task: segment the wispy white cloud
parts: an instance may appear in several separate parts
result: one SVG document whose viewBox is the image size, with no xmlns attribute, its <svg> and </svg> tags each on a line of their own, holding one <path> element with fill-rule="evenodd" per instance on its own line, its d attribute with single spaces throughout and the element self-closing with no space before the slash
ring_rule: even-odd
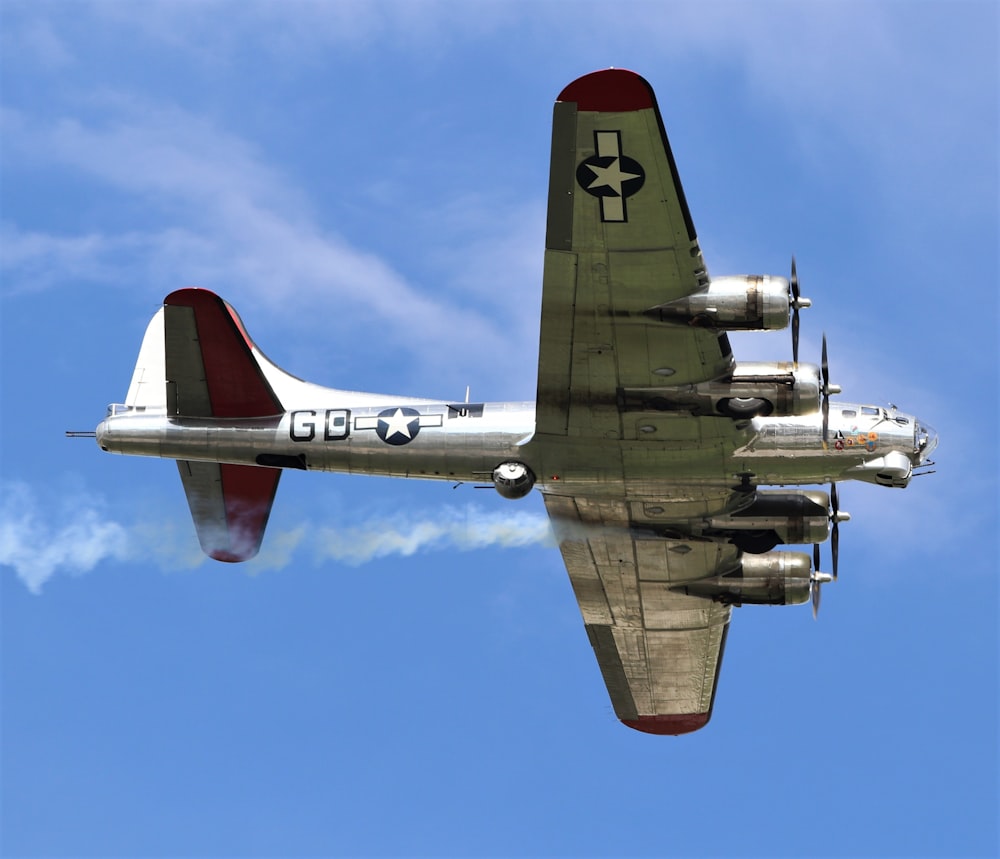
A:
<svg viewBox="0 0 1000 859">
<path fill-rule="evenodd" d="M 75 59 L 71 50 L 64 39 L 59 35 L 51 21 L 43 17 L 31 17 L 11 26 L 5 15 L 5 25 L 0 31 L 4 54 L 22 68 L 25 63 L 33 63 L 47 70 L 58 72 L 73 64 Z"/>
<path fill-rule="evenodd" d="M 4 294 L 11 295 L 45 290 L 65 283 L 71 272 L 73 280 L 115 282 L 121 279 L 126 269 L 123 259 L 131 259 L 133 253 L 150 245 L 145 237 L 129 234 L 110 236 L 99 233 L 63 236 L 37 231 L 22 230 L 14 222 L 4 222 L 0 227 L 0 271 L 4 272 Z"/>
<path fill-rule="evenodd" d="M 975 100 L 984 87 L 975 83 L 996 77 L 997 4 L 970 0 L 957 4 L 928 2 L 912 7 L 890 2 L 852 3 L 790 3 L 785 0 L 765 0 L 752 4 L 731 0 L 689 4 L 632 3 L 610 15 L 599 0 L 575 3 L 498 0 L 470 4 L 454 0 L 380 0 L 245 2 L 236 7 L 225 0 L 205 0 L 196 4 L 151 0 L 140 4 L 98 2 L 74 4 L 63 13 L 49 5 L 11 3 L 7 27 L 43 55 L 66 59 L 70 52 L 68 21 L 84 20 L 93 32 L 148 45 L 151 51 L 179 52 L 209 67 L 232 67 L 246 51 L 279 63 L 285 76 L 327 61 L 332 50 L 341 56 L 366 53 L 374 48 L 418 56 L 422 64 L 442 61 L 454 44 L 476 45 L 479 39 L 515 38 L 535 55 L 542 45 L 550 59 L 565 64 L 569 73 L 588 71 L 578 64 L 587 57 L 594 67 L 620 62 L 670 73 L 695 61 L 739 68 L 750 94 L 785 109 L 812 148 L 821 144 L 813 120 L 820 119 L 825 133 L 835 130 L 834 145 L 845 139 L 880 149 L 886 161 L 929 157 L 940 147 L 968 147 L 970 125 L 995 132 L 993 117 L 983 115 Z M 920 134 L 904 152 L 883 132 L 902 127 Z M 909 62 L 915 52 L 934 49 L 931 62 Z M 992 47 L 994 67 L 981 67 Z M 668 91 L 669 79 L 658 82 Z"/>
<path fill-rule="evenodd" d="M 189 112 L 119 99 L 103 123 L 86 123 L 77 119 L 46 122 L 9 110 L 5 112 L 6 144 L 27 157 L 71 168 L 143 204 L 164 227 L 113 234 L 57 236 L 6 225 L 4 263 L 7 292 L 37 289 L 86 277 L 143 284 L 152 298 L 183 283 L 213 286 L 238 307 L 246 302 L 277 317 L 293 313 L 299 326 L 315 325 L 321 318 L 326 329 L 349 333 L 361 319 L 430 364 L 455 354 L 480 355 L 483 370 L 510 341 L 505 326 L 473 308 L 426 289 L 418 289 L 378 255 L 352 245 L 317 219 L 305 194 L 263 158 L 250 143 Z M 303 319 L 303 306 L 313 312 Z"/>
<path fill-rule="evenodd" d="M 273 59 L 298 62 L 316 61 L 323 53 L 332 49 L 353 54 L 370 49 L 375 41 L 409 51 L 426 51 L 430 46 L 439 49 L 451 40 L 491 32 L 523 15 L 527 7 L 504 0 L 481 0 L 474 4 L 442 0 L 423 0 L 419 4 L 406 0 L 338 0 L 332 3 L 321 0 L 290 0 L 241 3 L 237 14 L 228 0 L 203 0 L 188 9 L 169 0 L 151 0 L 140 7 L 125 3 L 92 3 L 92 13 L 108 24 L 139 34 L 145 39 L 185 51 L 208 62 L 217 62 L 220 52 L 227 56 L 251 44 L 254 51 Z M 224 17 L 227 27 L 220 28 L 219 23 Z"/>
<path fill-rule="evenodd" d="M 433 215 L 445 228 L 449 216 L 468 208 L 490 215 L 490 226 L 466 232 L 469 242 L 453 245 L 451 275 L 434 284 L 416 282 L 377 253 L 348 240 L 317 213 L 317 202 L 294 177 L 275 167 L 255 144 L 197 113 L 132 95 L 90 92 L 86 97 L 104 113 L 100 122 L 74 116 L 48 121 L 9 110 L 4 129 L 5 149 L 86 175 L 141 205 L 150 226 L 118 234 L 105 227 L 85 235 L 49 234 L 11 222 L 6 231 L 6 289 L 49 288 L 65 275 L 137 284 L 154 298 L 184 282 L 216 287 L 238 305 L 249 302 L 279 319 L 293 307 L 302 328 L 318 320 L 341 333 L 363 325 L 448 377 L 458 355 L 473 378 L 489 375 L 497 353 L 531 354 L 535 347 L 536 314 L 524 312 L 525 301 L 538 302 L 543 189 L 538 187 L 538 213 L 464 195 L 445 201 Z M 924 39 L 932 15 L 901 20 L 886 3 L 860 9 L 852 4 L 644 4 L 633 14 L 601 17 L 599 54 L 591 51 L 596 31 L 586 3 L 568 16 L 566 4 L 365 3 L 248 3 L 235 16 L 230 3 L 199 4 L 151 3 L 136 11 L 130 4 L 100 3 L 77 7 L 102 27 L 127 32 L 156 51 L 166 44 L 208 63 L 235 63 L 239 51 L 288 53 L 287 75 L 310 67 L 307 57 L 351 42 L 400 50 L 515 30 L 525 43 L 550 42 L 559 31 L 558 50 L 575 72 L 579 56 L 593 56 L 594 65 L 625 52 L 667 95 L 675 66 L 663 59 L 666 45 L 672 58 L 703 57 L 742 68 L 751 96 L 780 106 L 777 116 L 803 140 L 802 157 L 821 170 L 831 148 L 849 141 L 883 164 L 876 177 L 911 175 L 938 183 L 942 205 L 973 181 L 984 188 L 967 202 L 974 208 L 996 204 L 987 184 L 954 169 L 976 128 L 993 128 L 962 81 L 975 72 L 959 54 L 943 78 L 937 65 L 897 62 Z M 15 17 L 17 28 L 46 30 L 60 44 L 68 40 L 59 15 L 36 15 L 26 3 Z M 894 195 L 920 183 L 886 182 Z M 918 144 L 899 149 L 899 128 Z M 516 373 L 534 375 L 527 359 Z M 726 269 L 713 255 L 713 272 Z"/>
<path fill-rule="evenodd" d="M 91 12 L 107 23 L 137 33 L 152 44 L 167 44 L 211 63 L 247 48 L 292 64 L 307 66 L 333 49 L 351 52 L 369 50 L 375 42 L 392 51 L 419 52 L 422 62 L 432 62 L 452 43 L 508 35 L 536 50 L 539 44 L 579 73 L 579 58 L 590 56 L 595 67 L 617 61 L 657 69 L 668 55 L 674 62 L 706 61 L 740 68 L 750 94 L 785 110 L 808 158 L 811 152 L 819 167 L 829 148 L 847 144 L 878 152 L 883 165 L 897 171 L 918 163 L 938 163 L 942 151 L 956 154 L 969 146 L 971 128 L 995 132 L 995 116 L 983 116 L 974 81 L 997 71 L 981 68 L 983 50 L 996 45 L 997 11 L 989 2 L 927 3 L 905 8 L 896 3 L 791 3 L 775 0 L 750 4 L 733 0 L 693 4 L 633 4 L 612 15 L 600 2 L 426 2 L 349 0 L 336 3 L 304 1 L 283 3 L 243 3 L 237 16 L 229 3 L 206 3 L 94 4 Z M 907 62 L 913 52 L 933 48 L 940 60 L 935 62 Z M 943 23 L 962 32 L 963 39 L 941 39 Z M 898 145 L 900 128 L 915 143 L 902 151 Z"/>
</svg>

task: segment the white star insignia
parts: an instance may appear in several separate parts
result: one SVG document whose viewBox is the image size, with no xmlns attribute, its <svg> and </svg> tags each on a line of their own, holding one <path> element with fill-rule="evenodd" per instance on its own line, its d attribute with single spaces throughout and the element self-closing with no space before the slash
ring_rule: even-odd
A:
<svg viewBox="0 0 1000 859">
<path fill-rule="evenodd" d="M 409 439 L 413 437 L 409 427 L 410 423 L 416 420 L 419 420 L 418 416 L 404 414 L 401 408 L 397 408 L 394 414 L 388 417 L 380 418 L 386 423 L 385 434 L 385 438 L 387 439 L 396 435 L 402 435 Z"/>
<path fill-rule="evenodd" d="M 588 162 L 587 166 L 595 175 L 594 180 L 587 186 L 587 190 L 605 186 L 609 187 L 618 197 L 622 196 L 622 184 L 631 179 L 639 178 L 639 174 L 629 173 L 620 170 L 620 158 L 616 158 L 608 167 L 602 167 Z"/>
</svg>

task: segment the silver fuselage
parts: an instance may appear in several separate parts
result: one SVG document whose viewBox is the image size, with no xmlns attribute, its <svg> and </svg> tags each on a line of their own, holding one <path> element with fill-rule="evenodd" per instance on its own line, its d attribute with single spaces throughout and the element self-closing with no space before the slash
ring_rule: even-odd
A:
<svg viewBox="0 0 1000 859">
<path fill-rule="evenodd" d="M 912 470 L 925 464 L 938 439 L 932 430 L 912 415 L 859 404 L 831 403 L 827 441 L 823 440 L 821 415 L 755 419 L 741 423 L 734 446 L 730 417 L 693 417 L 686 413 L 635 413 L 622 421 L 622 433 L 596 448 L 592 440 L 535 436 L 535 407 L 529 402 L 470 404 L 424 400 L 363 397 L 360 407 L 344 406 L 344 392 L 331 390 L 313 406 L 261 418 L 222 419 L 169 416 L 163 411 L 112 406 L 97 430 L 97 442 L 106 451 L 124 454 L 349 473 L 487 483 L 494 468 L 503 461 L 518 460 L 533 469 L 539 489 L 590 493 L 621 492 L 627 474 L 641 473 L 641 478 L 628 480 L 632 497 L 657 498 L 666 482 L 676 486 L 730 486 L 743 474 L 753 474 L 758 485 L 822 484 L 855 478 L 874 482 L 879 462 L 890 455 L 906 462 L 894 486 L 906 485 Z M 729 432 L 717 434 L 728 441 L 711 444 L 721 422 Z"/>
</svg>

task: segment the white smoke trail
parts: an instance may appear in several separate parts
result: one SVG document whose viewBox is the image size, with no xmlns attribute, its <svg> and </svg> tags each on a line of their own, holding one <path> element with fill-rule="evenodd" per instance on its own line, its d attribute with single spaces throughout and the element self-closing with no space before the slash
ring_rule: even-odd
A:
<svg viewBox="0 0 1000 859">
<path fill-rule="evenodd" d="M 183 509 L 155 521 L 121 522 L 109 513 L 101 496 L 80 489 L 65 495 L 61 504 L 40 502 L 36 492 L 24 482 L 0 481 L 0 566 L 11 567 L 31 593 L 38 594 L 55 573 L 84 574 L 105 563 L 140 562 L 153 564 L 165 570 L 191 569 L 206 562 L 196 539 L 194 526 Z M 522 547 L 554 541 L 546 516 L 521 510 L 497 513 L 472 506 L 431 508 L 422 517 L 376 516 L 337 528 L 299 522 L 294 529 L 269 528 L 259 555 L 239 568 L 251 574 L 287 567 L 302 549 L 313 555 L 317 562 L 334 561 L 354 566 L 391 555 L 408 556 L 427 551 Z"/>
<path fill-rule="evenodd" d="M 315 538 L 320 559 L 331 559 L 352 565 L 358 565 L 390 555 L 410 556 L 418 552 L 447 549 L 467 551 L 489 547 L 511 548 L 554 542 L 547 517 L 526 511 L 495 513 L 470 505 L 464 508 L 447 507 L 437 508 L 428 516 L 414 519 L 396 515 L 391 518 L 376 518 L 359 525 L 343 528 L 324 527 L 317 530 Z"/>
<path fill-rule="evenodd" d="M 131 556 L 131 536 L 125 526 L 102 515 L 97 506 L 77 506 L 66 523 L 54 524 L 52 513 L 43 513 L 33 491 L 25 483 L 4 481 L 0 488 L 0 564 L 12 567 L 31 593 L 39 594 L 43 585 L 58 569 L 73 573 L 85 573 L 107 559 L 124 560 Z"/>
</svg>

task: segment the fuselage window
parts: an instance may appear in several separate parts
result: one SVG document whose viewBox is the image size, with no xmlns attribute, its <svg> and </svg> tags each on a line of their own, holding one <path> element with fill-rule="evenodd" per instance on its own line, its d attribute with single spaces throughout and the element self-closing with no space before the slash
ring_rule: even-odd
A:
<svg viewBox="0 0 1000 859">
<path fill-rule="evenodd" d="M 862 406 L 861 411 L 862 415 L 878 416 L 880 412 L 879 408 L 875 407 L 867 406 Z"/>
<path fill-rule="evenodd" d="M 852 418 L 857 416 L 856 410 L 850 409 L 843 409 L 842 412 L 842 416 L 846 418 Z"/>
</svg>

